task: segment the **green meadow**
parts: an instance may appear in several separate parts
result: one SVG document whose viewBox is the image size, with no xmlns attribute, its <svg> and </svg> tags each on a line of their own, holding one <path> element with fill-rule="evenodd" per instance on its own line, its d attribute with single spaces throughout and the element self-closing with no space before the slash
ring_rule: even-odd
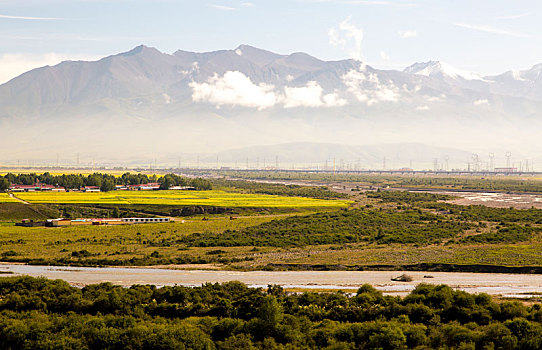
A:
<svg viewBox="0 0 542 350">
<path fill-rule="evenodd" d="M 152 224 L 117 226 L 71 226 L 59 228 L 33 227 L 35 228 L 19 227 L 9 223 L 0 223 L 0 259 L 4 261 L 14 261 L 49 264 L 92 265 L 133 265 L 154 264 L 219 262 L 223 254 L 206 254 L 207 251 L 212 251 L 217 249 L 184 248 L 175 242 L 184 236 L 200 232 L 219 235 L 228 230 L 239 229 L 264 223 L 273 219 L 273 217 L 254 217 L 238 218 L 234 220 L 224 217 L 205 220 L 198 219 L 184 220 L 163 224 Z M 236 257 L 241 250 L 246 254 L 250 249 L 225 249 L 223 252 L 231 258 Z"/>
</svg>

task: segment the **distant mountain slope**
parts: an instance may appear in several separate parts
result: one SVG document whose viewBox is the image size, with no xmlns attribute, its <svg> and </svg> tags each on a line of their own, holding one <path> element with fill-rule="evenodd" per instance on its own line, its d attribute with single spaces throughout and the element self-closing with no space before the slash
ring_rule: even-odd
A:
<svg viewBox="0 0 542 350">
<path fill-rule="evenodd" d="M 296 142 L 347 144 L 424 143 L 475 151 L 523 150 L 524 154 L 534 153 L 542 143 L 536 131 L 542 126 L 542 64 L 528 70 L 487 77 L 463 71 L 437 61 L 414 64 L 403 71 L 379 70 L 355 60 L 323 61 L 302 52 L 283 55 L 245 45 L 233 49 L 201 53 L 181 51 L 169 54 L 141 45 L 129 51 L 91 62 L 70 61 L 32 70 L 0 86 L 0 147 L 11 150 L 0 159 L 43 158 L 52 154 L 83 153 L 98 159 L 140 159 L 145 162 L 150 158 L 189 152 L 202 154 L 259 144 L 280 144 Z M 420 150 L 422 158 L 433 156 Z M 361 157 L 358 149 L 350 156 Z M 368 151 L 381 155 L 377 149 Z"/>
</svg>

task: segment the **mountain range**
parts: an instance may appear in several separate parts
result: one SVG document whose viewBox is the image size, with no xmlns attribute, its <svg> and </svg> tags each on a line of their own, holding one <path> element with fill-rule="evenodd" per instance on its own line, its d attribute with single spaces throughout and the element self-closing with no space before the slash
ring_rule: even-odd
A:
<svg viewBox="0 0 542 350">
<path fill-rule="evenodd" d="M 465 156 L 473 152 L 503 154 L 507 151 L 534 159 L 542 142 L 538 135 L 542 119 L 542 63 L 524 71 L 509 71 L 492 77 L 460 70 L 442 62 L 432 61 L 414 64 L 401 71 L 377 69 L 357 60 L 323 61 L 304 53 L 278 54 L 242 44 L 235 49 L 200 53 L 179 50 L 171 54 L 144 46 L 94 61 L 70 61 L 29 71 L 0 86 L 0 147 L 9 151 L 0 157 L 0 161 L 13 161 L 17 159 L 54 159 L 58 157 L 74 159 L 76 153 L 88 161 L 92 158 L 113 163 L 118 162 L 147 163 L 151 159 L 175 163 L 179 156 L 201 154 L 203 159 L 217 153 L 230 161 L 241 161 L 257 150 L 262 154 L 272 154 L 289 145 L 288 158 L 297 162 L 306 158 L 307 150 L 300 151 L 298 156 L 291 155 L 303 144 L 327 144 L 326 158 L 334 157 L 332 144 L 347 147 L 362 145 L 396 145 L 383 147 L 394 157 L 405 145 L 424 144 L 428 151 L 418 152 L 420 160 L 430 163 L 439 147 L 458 150 L 462 156 L 455 161 L 465 165 Z M 387 155 L 381 152 L 375 157 L 356 150 L 352 156 L 367 162 Z M 228 149 L 245 149 L 245 155 L 238 154 Z"/>
</svg>

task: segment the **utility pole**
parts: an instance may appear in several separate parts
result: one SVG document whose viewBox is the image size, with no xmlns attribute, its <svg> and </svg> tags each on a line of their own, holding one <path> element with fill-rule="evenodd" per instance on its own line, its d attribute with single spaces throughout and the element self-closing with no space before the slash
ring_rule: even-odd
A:
<svg viewBox="0 0 542 350">
<path fill-rule="evenodd" d="M 489 171 L 494 172 L 495 170 L 495 165 L 494 158 L 495 156 L 493 152 L 490 152 L 489 155 L 489 161 L 490 159 L 489 166 Z"/>
</svg>

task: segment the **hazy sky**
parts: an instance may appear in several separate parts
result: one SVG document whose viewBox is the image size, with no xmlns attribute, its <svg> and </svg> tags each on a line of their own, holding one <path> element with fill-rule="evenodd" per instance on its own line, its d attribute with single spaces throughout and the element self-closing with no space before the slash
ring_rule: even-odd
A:
<svg viewBox="0 0 542 350">
<path fill-rule="evenodd" d="M 345 0 L 341 1 L 329 0 L 211 0 L 207 1 L 157 0 L 0 0 L 0 83 L 34 67 L 57 63 L 65 59 L 94 59 L 128 50 L 140 44 L 156 47 L 161 51 L 171 53 L 178 49 L 194 51 L 208 51 L 227 48 L 232 49 L 241 44 L 247 44 L 281 53 L 302 51 L 323 59 L 359 58 L 378 68 L 402 68 L 416 61 L 441 60 L 462 69 L 488 74 L 496 74 L 512 69 L 526 69 L 542 61 L 542 2 L 534 0 Z"/>
</svg>

